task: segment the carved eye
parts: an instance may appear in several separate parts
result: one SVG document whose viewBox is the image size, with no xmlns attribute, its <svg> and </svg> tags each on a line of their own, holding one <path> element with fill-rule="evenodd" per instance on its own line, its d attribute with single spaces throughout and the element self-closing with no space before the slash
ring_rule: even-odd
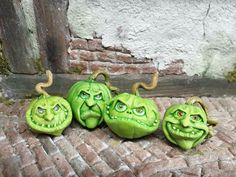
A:
<svg viewBox="0 0 236 177">
<path fill-rule="evenodd" d="M 119 101 L 118 101 L 115 106 L 115 109 L 119 112 L 124 112 L 127 108 L 127 106 L 123 103 Z"/>
<path fill-rule="evenodd" d="M 137 107 L 139 108 L 134 108 L 133 110 L 134 114 L 139 115 L 137 116 L 141 116 L 145 115 L 145 108 L 143 107 Z"/>
<path fill-rule="evenodd" d="M 191 121 L 194 122 L 202 122 L 203 120 L 201 116 L 199 115 L 191 115 Z"/>
<path fill-rule="evenodd" d="M 53 109 L 56 113 L 60 108 L 61 107 L 57 104 Z"/>
<path fill-rule="evenodd" d="M 100 93 L 94 96 L 95 101 L 96 100 L 101 100 L 102 98 L 102 93 Z"/>
<path fill-rule="evenodd" d="M 39 114 L 44 114 L 46 110 L 40 107 L 39 108 L 38 106 L 37 111 Z"/>
<path fill-rule="evenodd" d="M 186 113 L 180 110 L 177 110 L 174 114 L 176 118 L 180 119 L 184 117 Z"/>
<path fill-rule="evenodd" d="M 90 95 L 87 93 L 83 91 L 80 92 L 80 97 L 83 99 L 88 99 Z"/>
</svg>

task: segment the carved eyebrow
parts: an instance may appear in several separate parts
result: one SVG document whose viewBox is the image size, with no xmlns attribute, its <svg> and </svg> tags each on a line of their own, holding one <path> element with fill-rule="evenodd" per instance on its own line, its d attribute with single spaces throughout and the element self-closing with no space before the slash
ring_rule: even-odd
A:
<svg viewBox="0 0 236 177">
<path fill-rule="evenodd" d="M 186 111 L 180 108 L 178 108 L 174 110 L 173 113 L 177 111 L 181 111 L 185 113 L 186 115 Z"/>
</svg>

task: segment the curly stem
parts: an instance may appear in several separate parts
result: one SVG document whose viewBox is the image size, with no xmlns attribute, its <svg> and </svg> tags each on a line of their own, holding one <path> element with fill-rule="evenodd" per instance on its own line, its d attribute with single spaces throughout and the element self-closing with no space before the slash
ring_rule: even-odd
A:
<svg viewBox="0 0 236 177">
<path fill-rule="evenodd" d="M 139 91 L 137 90 L 141 87 L 146 90 L 150 90 L 154 89 L 157 85 L 158 81 L 158 72 L 155 72 L 152 77 L 152 80 L 150 84 L 147 84 L 143 82 L 138 82 L 134 84 L 133 83 L 132 89 L 132 93 L 138 96 L 139 96 Z"/>
<path fill-rule="evenodd" d="M 103 70 L 97 69 L 99 70 L 97 70 L 94 72 L 93 73 L 89 78 L 91 80 L 96 80 L 99 75 L 103 75 L 103 76 L 105 79 L 105 85 L 112 91 L 117 92 L 119 89 L 116 87 L 112 86 L 111 81 L 110 83 L 110 78 L 107 72 Z"/>
<path fill-rule="evenodd" d="M 48 96 L 49 94 L 42 88 L 46 88 L 51 86 L 53 82 L 53 78 L 52 73 L 50 70 L 46 70 L 46 73 L 48 80 L 46 83 L 42 83 L 42 82 L 37 84 L 35 87 L 35 89 L 39 94 L 43 94 L 44 96 Z"/>
<path fill-rule="evenodd" d="M 208 111 L 206 106 L 203 102 L 202 99 L 196 96 L 192 96 L 194 97 L 190 97 L 186 102 L 188 104 L 192 104 L 192 105 L 196 103 L 197 103 L 201 106 L 205 113 L 207 117 L 207 122 L 209 125 L 213 125 L 214 126 L 218 123 L 216 119 L 209 118 Z"/>
</svg>

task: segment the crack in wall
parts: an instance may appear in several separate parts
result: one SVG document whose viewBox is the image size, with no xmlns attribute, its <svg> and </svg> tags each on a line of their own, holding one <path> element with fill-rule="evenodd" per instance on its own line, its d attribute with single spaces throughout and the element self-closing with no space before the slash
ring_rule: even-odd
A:
<svg viewBox="0 0 236 177">
<path fill-rule="evenodd" d="M 211 7 L 211 2 L 209 2 L 208 7 L 208 8 L 205 15 L 203 19 L 203 37 L 205 38 L 206 35 L 205 22 L 206 19 L 209 14 Z"/>
</svg>

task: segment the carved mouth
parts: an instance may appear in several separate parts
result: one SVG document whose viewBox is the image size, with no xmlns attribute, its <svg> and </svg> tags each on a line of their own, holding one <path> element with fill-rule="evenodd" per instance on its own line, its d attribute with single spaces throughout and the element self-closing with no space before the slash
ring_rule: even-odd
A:
<svg viewBox="0 0 236 177">
<path fill-rule="evenodd" d="M 148 124 L 143 122 L 142 121 L 130 118 L 120 117 L 110 115 L 110 117 L 109 115 L 110 120 L 117 121 L 130 122 L 134 122 L 140 125 L 148 127 L 157 126 L 158 124 L 158 120 L 155 120 L 152 124 Z"/>
<path fill-rule="evenodd" d="M 101 114 L 97 112 L 92 110 L 89 110 L 81 114 L 81 119 L 84 120 L 92 117 L 93 118 L 100 118 L 101 116 Z"/>
<path fill-rule="evenodd" d="M 62 125 L 66 120 L 68 115 L 68 112 L 65 112 L 65 118 L 64 119 L 53 124 L 43 124 L 36 122 L 33 118 L 31 113 L 31 119 L 32 123 L 34 123 L 36 125 L 41 127 L 52 128 Z"/>
<path fill-rule="evenodd" d="M 170 134 L 171 135 L 175 137 L 190 139 L 197 139 L 201 137 L 204 133 L 204 130 L 201 130 L 196 128 L 190 127 L 192 128 L 184 128 L 181 126 L 180 128 L 180 125 L 171 123 L 169 122 L 167 122 L 167 128 Z"/>
</svg>

